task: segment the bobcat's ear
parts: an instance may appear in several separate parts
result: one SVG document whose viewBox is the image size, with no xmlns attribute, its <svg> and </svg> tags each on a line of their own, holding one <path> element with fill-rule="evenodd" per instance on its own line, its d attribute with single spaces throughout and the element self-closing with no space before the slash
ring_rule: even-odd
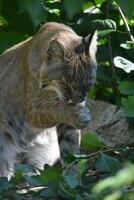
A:
<svg viewBox="0 0 134 200">
<path fill-rule="evenodd" d="M 86 37 L 84 38 L 87 48 L 87 50 L 90 56 L 95 55 L 97 50 L 97 30 L 96 30 L 91 34 L 90 34 Z"/>
<path fill-rule="evenodd" d="M 64 56 L 64 48 L 62 44 L 58 41 L 55 39 L 54 39 L 50 41 L 47 52 L 48 56 L 49 55 Z"/>
</svg>

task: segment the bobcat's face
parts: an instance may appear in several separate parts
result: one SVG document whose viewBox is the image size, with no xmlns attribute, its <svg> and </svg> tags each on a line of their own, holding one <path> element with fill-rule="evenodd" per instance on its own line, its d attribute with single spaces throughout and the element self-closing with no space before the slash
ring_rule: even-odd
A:
<svg viewBox="0 0 134 200">
<path fill-rule="evenodd" d="M 95 58 L 93 58 L 94 60 L 92 61 L 90 57 L 87 53 L 86 51 L 86 47 L 82 44 L 81 44 L 72 55 L 72 56 L 68 54 L 65 61 L 65 67 L 64 65 L 65 71 L 59 82 L 61 90 L 65 99 L 73 103 L 79 103 L 85 100 L 86 94 L 87 92 L 90 88 L 95 82 L 96 78 L 96 69 L 97 67 Z"/>
<path fill-rule="evenodd" d="M 55 39 L 50 42 L 49 47 L 47 52 L 48 56 L 47 55 L 47 60 L 45 63 L 45 67 L 43 64 L 41 71 L 41 87 L 47 89 L 54 89 L 57 93 L 59 97 L 65 100 L 76 104 L 81 102 L 85 100 L 86 94 L 87 92 L 90 88 L 95 82 L 96 78 L 96 71 L 97 67 L 95 55 L 96 51 L 96 31 L 95 33 L 88 38 L 89 39 L 84 39 L 80 38 L 71 42 L 68 46 Z"/>
<path fill-rule="evenodd" d="M 85 99 L 87 91 L 90 89 L 91 85 L 95 83 L 96 77 L 96 72 L 97 66 L 96 62 L 97 36 L 96 30 L 94 33 L 85 38 L 80 37 L 73 33 L 65 33 L 67 34 L 62 33 L 62 36 L 57 34 L 47 42 L 48 45 L 44 47 L 45 50 L 44 57 L 42 54 L 43 60 L 42 58 L 42 63 L 40 69 L 38 63 L 40 59 L 36 59 L 38 53 L 39 56 L 44 50 L 43 50 L 36 46 L 35 50 L 36 54 L 32 57 L 33 63 L 32 62 L 33 72 L 38 70 L 39 74 L 38 78 L 39 82 L 39 86 L 42 93 L 47 90 L 47 91 L 52 90 L 56 92 L 55 94 L 60 98 L 75 104 L 82 102 Z M 37 66 L 34 70 L 34 65 Z M 42 44 L 39 45 L 42 46 Z"/>
</svg>

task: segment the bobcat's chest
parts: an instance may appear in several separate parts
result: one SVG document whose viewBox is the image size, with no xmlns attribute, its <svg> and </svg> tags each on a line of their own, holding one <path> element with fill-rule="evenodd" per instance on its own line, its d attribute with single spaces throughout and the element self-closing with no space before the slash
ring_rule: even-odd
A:
<svg viewBox="0 0 134 200">
<path fill-rule="evenodd" d="M 46 164 L 53 165 L 60 157 L 58 142 L 57 137 L 57 132 L 56 127 L 49 128 L 45 129 L 39 129 L 31 127 L 27 122 L 25 122 L 22 130 L 21 139 L 24 145 L 22 151 L 30 151 L 28 150 L 32 148 L 34 149 L 33 154 L 37 154 L 37 156 L 38 158 L 40 153 L 41 155 L 39 156 L 43 157 Z M 34 156 L 35 158 L 35 155 Z"/>
</svg>

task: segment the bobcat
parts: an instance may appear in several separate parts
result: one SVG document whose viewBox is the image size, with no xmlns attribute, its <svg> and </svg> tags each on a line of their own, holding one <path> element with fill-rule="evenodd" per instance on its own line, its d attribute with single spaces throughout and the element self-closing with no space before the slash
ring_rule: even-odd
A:
<svg viewBox="0 0 134 200">
<path fill-rule="evenodd" d="M 5 51 L 0 57 L 0 176 L 11 177 L 14 171 L 14 166 L 17 161 L 17 157 L 19 156 L 22 162 L 27 162 L 39 169 L 43 169 L 45 164 L 53 165 L 59 158 L 61 155 L 61 159 L 68 152 L 76 153 L 79 151 L 80 137 L 80 129 L 85 127 L 90 121 L 90 111 L 88 107 L 86 107 L 86 94 L 88 90 L 95 81 L 96 77 L 96 43 L 97 35 L 96 31 L 85 38 L 79 36 L 68 26 L 58 23 L 51 22 L 44 24 L 35 35 L 27 40 Z M 57 134 L 58 136 L 59 146 L 57 140 Z"/>
</svg>

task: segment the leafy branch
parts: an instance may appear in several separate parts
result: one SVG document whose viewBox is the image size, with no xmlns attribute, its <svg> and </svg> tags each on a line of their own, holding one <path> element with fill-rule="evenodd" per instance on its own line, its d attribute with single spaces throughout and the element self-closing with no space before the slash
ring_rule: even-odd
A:
<svg viewBox="0 0 134 200">
<path fill-rule="evenodd" d="M 120 148 L 116 148 L 110 149 L 112 148 L 109 149 L 101 150 L 94 152 L 90 154 L 84 155 L 86 154 L 82 155 L 77 155 L 73 156 L 75 157 L 75 160 L 74 160 L 69 164 L 65 166 L 64 167 L 65 170 L 69 168 L 73 165 L 77 163 L 79 161 L 77 160 L 84 159 L 88 159 L 99 154 L 113 152 L 120 152 L 128 150 L 130 151 L 134 150 L 134 147 L 124 147 Z"/>
</svg>

